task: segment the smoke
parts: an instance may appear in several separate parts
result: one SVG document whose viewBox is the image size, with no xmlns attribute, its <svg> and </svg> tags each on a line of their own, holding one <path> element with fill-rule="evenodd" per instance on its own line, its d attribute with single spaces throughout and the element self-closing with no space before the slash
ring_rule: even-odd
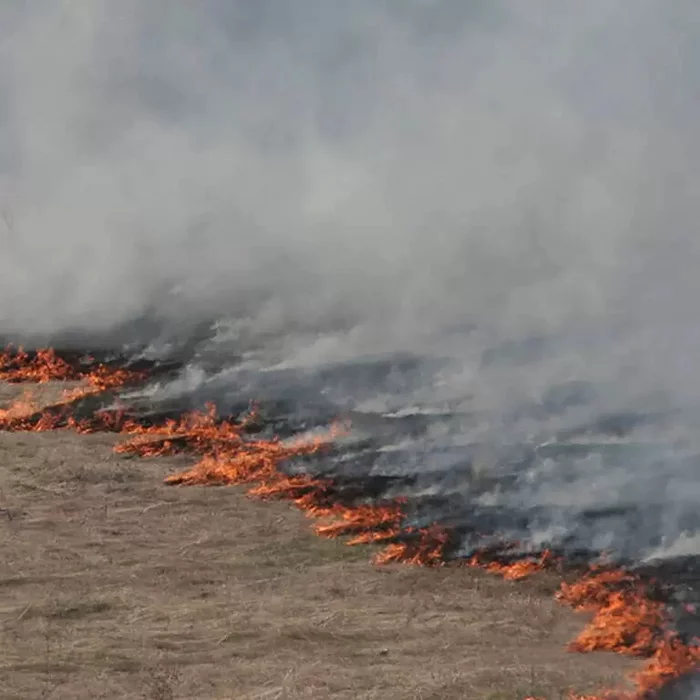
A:
<svg viewBox="0 0 700 700">
<path fill-rule="evenodd" d="M 689 440 L 696 431 L 698 387 L 694 360 L 700 348 L 697 212 L 700 178 L 696 117 L 700 92 L 699 7 L 694 1 L 533 0 L 525 5 L 497 0 L 250 0 L 119 0 L 46 0 L 32 3 L 3 3 L 0 14 L 0 334 L 21 337 L 112 334 L 124 343 L 132 332 L 154 336 L 166 328 L 192 338 L 203 363 L 208 355 L 194 328 L 218 320 L 208 346 L 220 367 L 236 359 L 250 372 L 224 373 L 204 388 L 209 392 L 272 394 L 291 381 L 297 397 L 321 389 L 325 400 L 361 411 L 450 412 L 431 438 L 457 444 L 539 442 L 610 415 L 635 414 L 645 439 L 659 439 L 643 416 L 676 413 L 657 430 Z M 651 481 L 630 491 L 628 484 L 663 467 L 652 453 L 634 467 L 623 458 L 612 471 L 599 463 L 590 468 L 603 482 L 588 494 L 585 468 L 573 480 L 552 476 L 546 458 L 528 484 L 495 500 L 587 504 L 610 487 L 641 504 Z M 382 373 L 298 375 L 337 362 L 396 352 L 420 355 L 422 362 Z M 686 462 L 674 456 L 667 493 L 680 493 L 692 480 Z M 191 374 L 176 389 L 193 393 Z"/>
<path fill-rule="evenodd" d="M 699 12 L 693 3 L 551 2 L 540 0 L 521 9 L 512 3 L 435 1 L 327 3 L 319 0 L 239 2 L 63 2 L 3 5 L 2 70 L 3 239 L 1 324 L 7 332 L 54 332 L 70 327 L 102 330 L 147 313 L 176 317 L 229 314 L 255 317 L 263 327 L 363 324 L 403 346 L 428 333 L 461 323 L 477 323 L 507 334 L 560 331 L 564 325 L 621 318 L 641 324 L 695 312 L 693 201 L 698 181 L 694 112 L 698 77 L 693 22 Z"/>
</svg>

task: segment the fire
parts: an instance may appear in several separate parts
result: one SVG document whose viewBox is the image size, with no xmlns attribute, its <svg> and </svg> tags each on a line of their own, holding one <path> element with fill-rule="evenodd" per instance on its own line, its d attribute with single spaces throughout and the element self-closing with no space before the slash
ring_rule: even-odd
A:
<svg viewBox="0 0 700 700">
<path fill-rule="evenodd" d="M 404 517 L 400 503 L 346 505 L 334 503 L 337 497 L 333 483 L 329 480 L 317 479 L 307 475 L 287 477 L 269 473 L 264 482 L 247 491 L 250 496 L 262 499 L 285 499 L 290 500 L 310 517 L 323 519 L 328 522 L 314 526 L 314 532 L 318 535 L 327 538 L 351 536 L 345 544 L 352 545 L 381 542 L 395 538 L 401 531 L 400 524 Z"/>
<path fill-rule="evenodd" d="M 240 444 L 242 427 L 227 421 L 217 422 L 215 405 L 209 403 L 205 412 L 188 412 L 177 420 L 169 419 L 164 424 L 148 426 L 135 426 L 130 432 L 135 434 L 134 438 L 117 446 L 114 450 L 119 453 L 149 457 L 169 455 L 187 450 L 200 454 L 208 454 L 235 450 Z"/>
<path fill-rule="evenodd" d="M 40 349 L 31 354 L 21 348 L 15 349 L 8 347 L 0 356 L 0 380 L 15 383 L 23 382 L 46 383 L 52 381 L 69 381 L 86 380 L 91 388 L 102 391 L 145 379 L 146 373 L 110 367 L 100 364 L 86 368 L 73 366 L 58 356 L 53 348 Z"/>
<path fill-rule="evenodd" d="M 406 531 L 410 535 L 405 541 L 391 544 L 374 558 L 377 563 L 404 562 L 428 565 L 442 564 L 449 533 L 444 528 L 429 528 L 421 530 L 402 529 L 403 501 L 399 499 L 387 504 L 372 505 L 368 504 L 348 505 L 333 503 L 334 487 L 330 480 L 315 478 L 309 475 L 287 476 L 279 470 L 281 462 L 296 456 L 312 454 L 329 446 L 333 438 L 347 430 L 347 425 L 332 426 L 328 436 L 287 444 L 274 440 L 246 441 L 237 426 L 227 425 L 223 428 L 228 436 L 235 435 L 236 441 L 227 446 L 215 441 L 217 449 L 208 454 L 190 469 L 167 479 L 168 484 L 243 484 L 258 482 L 247 492 L 250 496 L 265 499 L 288 499 L 311 517 L 332 519 L 329 523 L 317 525 L 313 530 L 321 536 L 330 538 L 351 536 L 346 544 L 376 543 L 395 539 Z M 144 444 L 132 441 L 128 446 L 128 451 L 133 451 L 136 443 L 143 448 Z M 161 454 L 162 444 L 158 449 Z"/>
<path fill-rule="evenodd" d="M 253 484 L 248 492 L 249 496 L 264 499 L 287 499 L 312 517 L 330 520 L 313 528 L 316 533 L 325 537 L 351 536 L 347 544 L 376 543 L 394 539 L 402 533 L 401 524 L 404 517 L 402 501 L 397 500 L 387 504 L 373 505 L 368 504 L 350 505 L 338 504 L 332 481 L 305 475 L 287 476 L 280 469 L 280 465 L 289 458 L 312 454 L 329 447 L 333 439 L 347 430 L 347 425 L 333 425 L 327 435 L 285 444 L 274 438 L 267 440 L 249 440 L 244 435 L 244 424 L 236 424 L 225 421 L 217 424 L 212 407 L 207 415 L 188 414 L 180 420 L 135 431 L 135 437 L 115 448 L 117 452 L 149 456 L 162 455 L 189 449 L 203 456 L 192 468 L 166 478 L 166 483 L 174 485 L 220 485 Z M 405 561 L 435 565 L 441 558 L 447 540 L 446 531 L 433 529 L 414 531 L 405 542 L 392 544 L 376 557 L 379 563 Z"/>
<path fill-rule="evenodd" d="M 7 409 L 0 409 L 0 428 L 5 425 L 10 425 L 14 421 L 28 415 L 35 413 L 38 409 L 36 401 L 31 391 L 25 391 L 20 398 L 16 399 Z"/>
<path fill-rule="evenodd" d="M 97 430 L 116 430 L 115 420 L 103 417 L 90 419 L 80 426 L 70 415 L 70 403 L 82 398 L 144 380 L 147 375 L 143 372 L 137 372 L 99 364 L 92 365 L 86 368 L 73 366 L 58 356 L 53 349 L 41 349 L 31 354 L 21 349 L 7 348 L 0 356 L 0 380 L 13 383 L 28 382 L 42 384 L 52 381 L 84 381 L 87 385 L 63 391 L 60 402 L 41 410 L 28 391 L 7 409 L 0 410 L 0 429 L 18 431 L 41 431 L 52 430 L 62 427 L 71 427 L 83 432 L 93 432 Z M 120 423 L 118 427 L 122 429 L 124 425 Z"/>
<path fill-rule="evenodd" d="M 605 604 L 597 610 L 593 620 L 584 631 L 570 646 L 571 650 L 584 652 L 607 650 L 634 656 L 646 656 L 653 650 L 656 639 L 663 622 L 662 607 L 660 603 L 650 601 L 639 594 L 632 595 L 622 592 L 613 592 L 609 596 Z"/>
<path fill-rule="evenodd" d="M 365 543 L 378 542 L 396 537 L 400 532 L 404 514 L 400 503 L 393 502 L 382 505 L 365 505 L 347 506 L 339 505 L 328 509 L 320 516 L 333 519 L 330 523 L 315 526 L 314 531 L 320 536 L 330 538 L 352 535 L 347 544 L 352 545 Z"/>
<path fill-rule="evenodd" d="M 247 441 L 241 438 L 233 425 L 227 424 L 222 428 L 229 435 L 236 435 L 235 439 L 227 443 L 214 438 L 204 449 L 205 457 L 187 471 L 168 477 L 167 484 L 240 484 L 258 481 L 273 484 L 279 480 L 278 464 L 284 460 L 296 456 L 312 454 L 322 448 L 326 444 L 322 442 L 301 443 L 293 445 L 286 445 L 276 439 Z M 200 444 L 207 442 L 201 439 Z"/>
<path fill-rule="evenodd" d="M 314 478 L 308 475 L 303 475 L 287 477 L 271 471 L 263 482 L 253 487 L 248 491 L 249 495 L 263 500 L 284 499 L 290 500 L 303 510 L 323 509 L 324 505 L 328 500 L 332 486 L 331 482 Z"/>
<path fill-rule="evenodd" d="M 592 566 L 589 571 L 584 577 L 572 584 L 563 583 L 556 597 L 560 601 L 580 610 L 591 609 L 605 604 L 612 590 L 640 585 L 638 579 L 632 575 L 620 569 L 607 569 L 597 566 Z"/>
<path fill-rule="evenodd" d="M 16 432 L 40 432 L 63 429 L 71 429 L 82 434 L 101 432 L 119 432 L 128 433 L 139 429 L 138 424 L 131 420 L 127 419 L 121 411 L 101 411 L 96 413 L 90 418 L 79 420 L 72 416 L 70 405 L 61 403 L 52 405 L 40 410 L 30 401 L 18 400 L 7 409 L 0 411 L 0 430 Z"/>
<path fill-rule="evenodd" d="M 657 646 L 645 669 L 634 675 L 642 696 L 658 690 L 671 680 L 679 677 L 698 669 L 700 665 L 700 646 L 696 646 L 700 640 L 695 640 L 696 644 L 691 646 L 684 643 L 677 637 L 671 635 L 665 637 Z"/>
<path fill-rule="evenodd" d="M 242 454 L 236 459 L 222 459 L 210 456 L 205 456 L 190 470 L 166 478 L 166 483 L 172 485 L 221 485 L 245 483 L 270 470 L 271 464 L 257 455 Z"/>
<path fill-rule="evenodd" d="M 56 429 L 63 423 L 67 413 L 58 408 L 52 410 L 46 409 L 40 411 L 31 396 L 28 394 L 11 404 L 9 408 L 0 410 L 0 430 L 19 432 L 38 432 Z"/>
<path fill-rule="evenodd" d="M 225 423 L 217 425 L 211 412 L 208 416 L 186 416 L 179 422 L 145 430 L 146 435 L 167 434 L 170 439 L 154 447 L 150 437 L 140 436 L 118 449 L 143 454 L 164 454 L 172 449 L 172 440 L 181 437 L 196 452 L 205 452 L 205 456 L 190 470 L 167 479 L 170 484 L 257 484 L 248 491 L 249 495 L 263 499 L 280 498 L 290 500 L 310 516 L 332 520 L 314 527 L 316 533 L 325 537 L 351 536 L 347 544 L 391 542 L 373 558 L 376 564 L 405 563 L 426 566 L 444 565 L 451 531 L 438 525 L 420 529 L 402 526 L 405 515 L 402 503 L 349 505 L 333 504 L 334 486 L 330 480 L 316 479 L 308 475 L 286 476 L 279 469 L 280 464 L 291 457 L 314 452 L 327 446 L 332 438 L 285 445 L 277 440 L 247 441 L 243 436 L 241 426 Z M 595 569 L 574 584 L 563 584 L 556 598 L 578 610 L 594 611 L 594 618 L 569 648 L 573 651 L 585 652 L 604 650 L 640 656 L 651 656 L 648 666 L 634 678 L 639 689 L 635 694 L 610 692 L 597 696 L 570 695 L 568 700 L 641 700 L 668 681 L 699 665 L 700 653 L 676 639 L 662 636 L 664 618 L 661 604 L 649 599 L 640 580 L 620 570 Z M 486 552 L 477 553 L 466 563 L 516 581 L 553 566 L 559 561 L 549 550 L 534 558 L 527 558 L 508 563 L 497 562 Z"/>
<path fill-rule="evenodd" d="M 67 363 L 58 357 L 53 349 L 39 349 L 32 357 L 21 348 L 14 350 L 9 346 L 0 356 L 0 380 L 10 382 L 28 382 L 45 383 L 51 381 L 57 381 L 74 380 L 80 378 L 75 370 Z"/>
<path fill-rule="evenodd" d="M 633 576 L 619 571 L 593 572 L 575 584 L 562 584 L 556 598 L 578 610 L 591 610 L 595 612 L 593 620 L 571 645 L 571 649 L 577 651 L 587 651 L 608 650 L 630 655 L 642 656 L 650 654 L 654 649 L 657 638 L 664 623 L 663 606 L 658 602 L 649 600 L 643 584 Z"/>
<path fill-rule="evenodd" d="M 388 545 L 384 550 L 375 555 L 373 561 L 378 564 L 399 563 L 405 563 L 423 566 L 443 566 L 446 560 L 445 553 L 450 541 L 450 531 L 446 528 L 435 525 L 430 527 L 406 532 L 404 541 Z"/>
<path fill-rule="evenodd" d="M 347 537 L 347 544 L 381 543 L 385 546 L 372 559 L 376 564 L 403 563 L 434 567 L 445 563 L 453 536 L 451 528 L 435 525 L 419 529 L 406 524 L 405 502 L 399 499 L 379 504 L 343 502 L 343 488 L 329 479 L 285 474 L 281 465 L 295 457 L 310 455 L 328 449 L 335 439 L 347 432 L 348 425 L 334 424 L 326 435 L 284 443 L 276 438 L 251 439 L 248 428 L 258 420 L 256 406 L 239 422 L 218 419 L 214 406 L 148 427 L 127 417 L 122 409 L 96 412 L 88 419 L 77 420 L 72 414 L 70 402 L 145 379 L 145 374 L 98 364 L 86 368 L 73 366 L 48 349 L 30 353 L 9 349 L 0 355 L 0 380 L 12 382 L 84 381 L 84 385 L 64 392 L 60 403 L 41 409 L 29 391 L 8 408 L 0 411 L 0 430 L 37 431 L 65 428 L 82 433 L 105 431 L 129 435 L 127 440 L 114 448 L 118 453 L 150 457 L 168 455 L 187 451 L 199 456 L 192 468 L 166 478 L 167 484 L 196 485 L 247 484 L 249 497 L 289 500 L 310 517 L 321 520 L 313 527 L 317 535 L 330 538 Z M 651 597 L 647 586 L 638 577 L 618 569 L 598 567 L 573 583 L 562 583 L 556 599 L 576 610 L 593 612 L 593 618 L 569 648 L 576 652 L 609 651 L 648 658 L 646 666 L 633 677 L 636 689 L 632 692 L 607 692 L 597 696 L 570 694 L 568 700 L 649 700 L 665 683 L 700 668 L 700 647 L 665 631 L 666 623 L 663 605 Z M 561 562 L 549 551 L 505 563 L 499 560 L 516 553 L 514 545 L 478 552 L 464 563 L 516 582 Z"/>
<path fill-rule="evenodd" d="M 572 695 L 572 700 L 645 700 L 671 680 L 700 668 L 700 647 L 684 643 L 678 636 L 664 631 L 666 621 L 663 605 L 651 599 L 646 585 L 634 575 L 618 570 L 594 570 L 575 584 L 561 584 L 557 598 L 577 610 L 592 610 L 595 616 L 569 648 L 575 651 L 585 652 L 604 650 L 649 658 L 646 666 L 632 677 L 637 689 L 632 693 L 609 693 L 597 698 Z"/>
<path fill-rule="evenodd" d="M 551 551 L 546 550 L 536 559 L 529 559 L 525 558 L 506 564 L 490 559 L 487 552 L 479 552 L 472 556 L 468 561 L 468 565 L 486 569 L 488 572 L 500 575 L 507 580 L 516 581 L 522 580 L 538 572 L 551 567 L 557 561 Z"/>
</svg>

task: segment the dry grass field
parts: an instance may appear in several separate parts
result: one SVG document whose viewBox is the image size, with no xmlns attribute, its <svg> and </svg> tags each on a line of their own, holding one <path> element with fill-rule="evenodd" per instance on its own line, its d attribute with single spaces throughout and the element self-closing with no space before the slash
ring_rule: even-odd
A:
<svg viewBox="0 0 700 700">
<path fill-rule="evenodd" d="M 478 571 L 455 567 L 432 570 L 406 566 L 373 567 L 368 562 L 370 550 L 312 536 L 307 518 L 287 504 L 253 502 L 238 488 L 166 487 L 162 477 L 187 463 L 180 459 L 131 459 L 111 453 L 115 436 L 53 432 L 36 434 L 0 433 L 0 695 L 8 700 L 139 699 L 338 700 L 515 700 L 531 694 L 558 699 L 572 686 L 581 691 L 619 684 L 634 663 L 611 654 L 571 655 L 564 646 L 581 628 L 584 620 L 552 600 L 556 581 L 545 574 L 517 584 Z M 0 403 L 22 393 L 22 386 L 0 387 Z M 45 401 L 56 397 L 56 388 L 43 388 Z"/>
</svg>

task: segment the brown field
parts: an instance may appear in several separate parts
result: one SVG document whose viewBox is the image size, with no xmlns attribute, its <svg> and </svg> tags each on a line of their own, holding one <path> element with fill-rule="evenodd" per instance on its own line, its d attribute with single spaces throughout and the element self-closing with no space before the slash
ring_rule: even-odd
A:
<svg viewBox="0 0 700 700">
<path fill-rule="evenodd" d="M 239 488 L 165 487 L 162 477 L 187 463 L 177 459 L 139 460 L 112 454 L 113 435 L 0 433 L 0 696 L 9 699 L 129 699 L 342 700 L 515 700 L 532 694 L 559 699 L 572 686 L 581 691 L 619 684 L 634 663 L 612 654 L 572 655 L 563 649 L 582 627 L 583 619 L 552 600 L 557 581 L 547 574 L 516 584 L 479 571 L 455 567 L 430 570 L 407 566 L 374 567 L 368 564 L 369 547 L 352 548 L 311 535 L 308 519 L 285 503 L 255 503 Z M 0 385 L 0 403 L 21 394 L 23 387 Z M 42 389 L 45 401 L 56 398 L 56 388 Z"/>
</svg>

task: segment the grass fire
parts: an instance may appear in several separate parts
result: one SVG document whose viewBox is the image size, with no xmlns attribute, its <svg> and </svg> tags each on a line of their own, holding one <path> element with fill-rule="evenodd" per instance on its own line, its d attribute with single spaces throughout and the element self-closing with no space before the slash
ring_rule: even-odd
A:
<svg viewBox="0 0 700 700">
<path fill-rule="evenodd" d="M 0 3 L 0 689 L 10 698 L 200 700 L 698 700 L 700 693 L 700 386 L 696 386 L 695 358 L 700 355 L 700 239 L 695 231 L 700 209 L 700 4 L 695 0 L 629 2 L 602 0 L 249 0 L 48 0 Z"/>
<path fill-rule="evenodd" d="M 589 615 L 581 633 L 569 643 L 569 652 L 581 654 L 604 651 L 645 659 L 643 666 L 632 675 L 633 689 L 610 689 L 594 696 L 577 694 L 575 687 L 569 690 L 570 699 L 648 700 L 665 697 L 667 689 L 700 669 L 700 647 L 696 638 L 680 632 L 671 616 L 670 582 L 611 563 L 589 563 L 567 558 L 566 551 L 529 550 L 518 542 L 503 540 L 475 546 L 469 554 L 461 553 L 459 528 L 441 520 L 424 523 L 411 495 L 383 495 L 368 477 L 365 484 L 345 472 L 317 474 L 310 467 L 301 473 L 290 468 L 294 463 L 320 463 L 343 450 L 342 439 L 352 431 L 352 425 L 339 420 L 324 430 L 282 439 L 261 429 L 264 420 L 256 406 L 237 417 L 219 416 L 215 405 L 165 418 L 140 415 L 129 405 L 128 394 L 118 391 L 143 385 L 158 372 L 158 367 L 134 370 L 116 363 L 101 363 L 91 358 L 70 361 L 49 348 L 31 353 L 9 347 L 0 358 L 0 376 L 4 382 L 40 385 L 50 382 L 81 382 L 80 386 L 67 389 L 46 405 L 33 396 L 31 388 L 1 412 L 0 430 L 30 433 L 63 430 L 86 434 L 105 432 L 124 436 L 112 449 L 124 457 L 152 458 L 179 455 L 192 461 L 191 465 L 165 478 L 170 486 L 211 486 L 244 485 L 253 500 L 287 500 L 315 522 L 313 532 L 322 538 L 344 538 L 346 546 L 369 545 L 375 550 L 372 560 L 376 564 L 404 563 L 421 567 L 475 567 L 511 581 L 520 581 L 546 570 L 563 578 L 555 597 L 560 603 Z"/>
</svg>

